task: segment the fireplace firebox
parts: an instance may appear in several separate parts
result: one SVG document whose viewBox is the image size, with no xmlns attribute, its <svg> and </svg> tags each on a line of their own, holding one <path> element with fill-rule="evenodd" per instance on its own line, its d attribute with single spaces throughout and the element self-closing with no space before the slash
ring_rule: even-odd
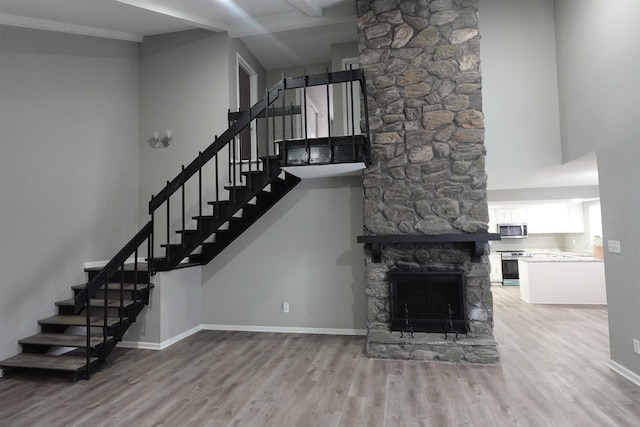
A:
<svg viewBox="0 0 640 427">
<path fill-rule="evenodd" d="M 389 271 L 390 297 L 390 327 L 392 331 L 408 332 L 449 333 L 467 333 L 464 298 L 465 280 L 464 273 L 458 271 L 446 272 L 424 271 Z"/>
</svg>

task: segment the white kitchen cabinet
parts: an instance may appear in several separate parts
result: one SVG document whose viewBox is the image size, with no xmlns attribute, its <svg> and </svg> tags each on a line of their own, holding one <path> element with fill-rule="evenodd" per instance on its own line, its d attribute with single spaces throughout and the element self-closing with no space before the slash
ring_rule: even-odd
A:
<svg viewBox="0 0 640 427">
<path fill-rule="evenodd" d="M 490 219 L 497 224 L 502 223 L 510 223 L 527 222 L 528 215 L 526 207 L 505 207 L 503 208 L 498 208 L 494 209 L 490 209 Z"/>
<path fill-rule="evenodd" d="M 497 224 L 502 223 L 510 223 L 512 220 L 511 212 L 511 208 L 499 208 L 497 209 L 496 210 L 496 222 Z"/>
<path fill-rule="evenodd" d="M 528 212 L 526 207 L 522 207 L 518 208 L 511 208 L 511 222 L 516 223 L 524 223 L 528 222 Z"/>
<path fill-rule="evenodd" d="M 490 268 L 490 282 L 497 282 L 502 283 L 503 279 L 502 275 L 502 271 L 501 254 L 489 254 Z"/>
<path fill-rule="evenodd" d="M 566 200 L 559 200 L 561 201 L 543 202 L 530 202 L 492 203 L 489 209 L 490 224 L 491 228 L 490 231 L 495 232 L 495 224 L 504 223 L 528 223 L 528 234 L 574 233 L 584 233 L 583 203 Z"/>
<path fill-rule="evenodd" d="M 572 202 L 553 202 L 534 205 L 527 208 L 528 212 L 528 230 L 529 234 L 558 233 L 580 233 L 584 232 L 584 224 L 582 210 L 582 203 Z"/>
</svg>

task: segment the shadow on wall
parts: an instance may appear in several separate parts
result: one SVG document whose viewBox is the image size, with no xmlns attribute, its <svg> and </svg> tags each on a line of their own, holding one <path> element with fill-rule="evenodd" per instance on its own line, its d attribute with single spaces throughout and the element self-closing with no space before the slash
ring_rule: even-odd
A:
<svg viewBox="0 0 640 427">
<path fill-rule="evenodd" d="M 366 320 L 363 250 L 356 242 L 356 236 L 362 233 L 362 177 L 358 176 L 304 180 L 208 265 L 204 266 L 202 271 L 205 317 L 211 316 L 205 323 L 247 324 L 238 322 L 253 322 L 257 325 L 290 325 L 319 328 L 364 329 Z M 291 302 L 292 312 L 283 318 L 279 306 L 284 301 Z M 249 313 L 243 318 L 240 306 Z M 207 309 L 218 312 L 207 314 Z"/>
</svg>

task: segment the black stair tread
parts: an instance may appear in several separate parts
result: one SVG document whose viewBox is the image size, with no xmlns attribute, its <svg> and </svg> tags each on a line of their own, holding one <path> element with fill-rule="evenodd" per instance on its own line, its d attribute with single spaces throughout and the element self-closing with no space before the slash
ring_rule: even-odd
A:
<svg viewBox="0 0 640 427">
<path fill-rule="evenodd" d="M 234 185 L 236 186 L 231 185 L 229 186 L 225 186 L 224 189 L 229 190 L 236 190 L 236 191 L 240 190 L 244 190 L 248 189 L 248 186 L 246 185 Z"/>
<path fill-rule="evenodd" d="M 75 307 L 75 299 L 66 299 L 68 300 L 59 301 L 54 304 L 57 306 L 70 306 Z M 100 298 L 90 299 L 90 305 L 93 307 L 104 307 L 104 299 Z M 107 302 L 107 307 L 112 308 L 120 308 L 120 299 L 109 299 Z M 134 300 L 123 300 L 123 306 L 126 307 L 133 304 Z"/>
<path fill-rule="evenodd" d="M 122 283 L 117 282 L 113 282 L 108 284 L 108 290 L 119 291 Z M 124 283 L 123 289 L 126 291 L 134 291 L 134 283 Z M 138 283 L 136 286 L 137 290 L 145 290 L 150 285 L 146 283 Z M 81 290 L 85 288 L 87 284 L 78 284 L 80 285 L 75 285 L 70 288 L 73 290 Z M 104 286 L 99 289 L 103 291 Z"/>
<path fill-rule="evenodd" d="M 22 353 L 0 362 L 0 366 L 6 367 L 38 369 L 45 369 L 61 371 L 68 371 L 72 372 L 86 367 L 86 357 L 68 356 L 63 355 L 59 356 L 27 353 Z M 98 358 L 90 358 L 90 363 L 98 362 Z"/>
<path fill-rule="evenodd" d="M 183 230 L 176 230 L 175 232 L 178 234 L 196 234 L 200 232 L 200 230 L 196 229 L 187 229 Z"/>
<path fill-rule="evenodd" d="M 55 325 L 78 326 L 86 326 L 86 315 L 57 315 L 39 320 L 37 324 L 46 325 Z M 91 326 L 98 327 L 104 327 L 104 317 L 92 316 L 90 318 Z M 112 327 L 116 326 L 120 322 L 120 318 L 107 318 L 107 326 Z"/>
<path fill-rule="evenodd" d="M 39 333 L 18 341 L 19 344 L 44 345 L 54 346 L 71 347 L 86 348 L 86 335 L 80 335 L 48 333 Z M 90 345 L 93 347 L 102 344 L 104 338 L 100 336 L 90 337 Z"/>
<path fill-rule="evenodd" d="M 140 271 L 146 271 L 148 270 L 148 266 L 147 262 L 139 261 L 137 264 L 137 270 Z M 124 270 L 127 271 L 135 271 L 135 264 L 133 263 L 125 263 Z M 104 267 L 90 267 L 83 270 L 86 272 L 97 272 L 101 271 Z M 119 268 L 118 271 L 120 270 Z"/>
</svg>

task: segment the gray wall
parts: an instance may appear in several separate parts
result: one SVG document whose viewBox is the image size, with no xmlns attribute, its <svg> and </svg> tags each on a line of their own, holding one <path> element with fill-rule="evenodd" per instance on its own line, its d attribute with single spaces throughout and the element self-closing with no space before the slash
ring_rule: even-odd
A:
<svg viewBox="0 0 640 427">
<path fill-rule="evenodd" d="M 479 8 L 479 24 L 482 37 L 481 46 L 481 66 L 483 78 L 483 110 L 485 117 L 485 144 L 487 148 L 486 166 L 490 186 L 492 170 L 528 168 L 561 164 L 560 133 L 553 8 L 552 0 L 482 0 L 478 2 Z"/>
<path fill-rule="evenodd" d="M 640 356 L 633 353 L 633 339 L 640 339 L 640 265 L 637 260 L 640 249 L 640 231 L 636 224 L 640 215 L 640 195 L 637 190 L 640 179 L 640 171 L 637 166 L 640 155 L 640 123 L 638 116 L 640 61 L 640 29 L 637 24 L 640 17 L 640 2 L 633 0 L 564 0 L 555 2 L 558 46 L 558 61 L 564 156 L 570 160 L 596 148 L 597 152 L 605 250 L 605 264 L 609 318 L 611 360 L 640 376 Z M 607 253 L 607 239 L 621 240 L 622 254 Z"/>
<path fill-rule="evenodd" d="M 0 360 L 20 352 L 17 340 L 38 332 L 36 320 L 55 314 L 54 301 L 72 297 L 70 286 L 84 281 L 83 263 L 87 261 L 109 259 L 137 231 L 138 167 L 138 118 L 137 45 L 133 43 L 0 26 Z"/>
<path fill-rule="evenodd" d="M 229 51 L 229 40 L 227 35 L 200 30 L 194 30 L 149 37 L 145 37 L 141 48 L 140 63 L 140 124 L 139 147 L 140 151 L 139 178 L 140 203 L 139 210 L 141 224 L 148 222 L 148 203 L 152 194 L 156 194 L 171 180 L 179 174 L 182 165 L 187 165 L 219 135 L 228 128 L 227 113 L 231 101 L 229 87 L 236 84 L 230 80 L 228 63 Z M 152 149 L 147 143 L 153 132 L 172 130 L 174 135 L 169 148 Z M 163 205 L 156 213 L 156 248 L 166 242 L 166 211 Z M 198 213 L 197 179 L 187 186 L 187 199 L 185 203 L 189 218 Z M 172 231 L 182 228 L 177 216 L 172 215 L 170 238 L 172 242 L 178 242 L 180 237 Z M 203 177 L 203 183 L 213 183 L 213 166 L 208 166 Z M 179 209 L 180 197 L 177 193 L 172 199 L 171 210 L 176 213 Z M 204 185 L 206 200 L 212 200 L 213 186 Z M 222 154 L 222 160 L 227 158 L 226 149 Z M 226 168 L 221 168 L 221 173 L 226 173 Z M 223 174 L 221 183 L 227 176 Z M 164 248 L 159 253 L 164 256 Z"/>
<path fill-rule="evenodd" d="M 361 177 L 336 178 L 304 180 L 254 225 L 202 270 L 203 284 L 203 323 L 210 325 L 239 325 L 281 327 L 364 329 L 366 325 L 366 307 L 364 295 L 364 266 L 362 246 L 356 243 L 356 236 L 362 233 L 362 210 Z M 290 314 L 283 314 L 281 306 L 284 301 L 290 302 Z"/>
</svg>

